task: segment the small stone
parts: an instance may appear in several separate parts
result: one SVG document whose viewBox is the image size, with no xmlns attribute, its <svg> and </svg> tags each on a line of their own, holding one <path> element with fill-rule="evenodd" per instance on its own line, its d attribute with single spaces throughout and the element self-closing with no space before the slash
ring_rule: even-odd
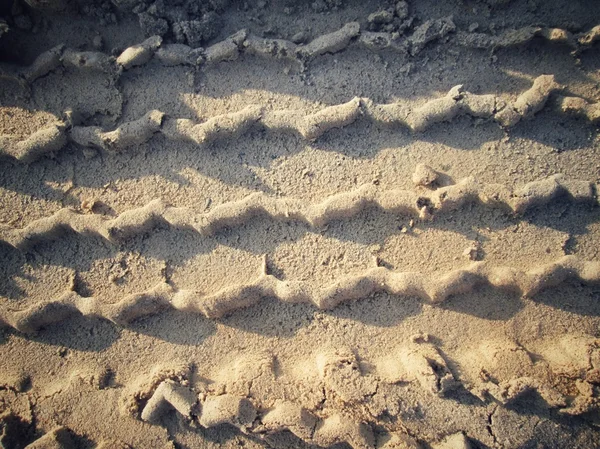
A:
<svg viewBox="0 0 600 449">
<path fill-rule="evenodd" d="M 412 180 L 415 185 L 425 187 L 429 186 L 438 180 L 439 174 L 435 170 L 428 166 L 424 164 L 418 164 L 412 176 Z"/>
</svg>

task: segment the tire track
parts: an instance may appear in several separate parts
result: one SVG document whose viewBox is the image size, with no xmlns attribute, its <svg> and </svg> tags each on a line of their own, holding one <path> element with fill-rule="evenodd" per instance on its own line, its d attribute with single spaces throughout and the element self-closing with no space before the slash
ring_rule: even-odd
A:
<svg viewBox="0 0 600 449">
<path fill-rule="evenodd" d="M 183 44 L 164 44 L 161 36 L 153 36 L 140 43 L 127 48 L 116 58 L 98 51 L 80 51 L 60 45 L 40 54 L 30 66 L 24 68 L 4 67 L 1 76 L 15 79 L 26 86 L 60 67 L 107 73 L 116 79 L 124 71 L 147 64 L 153 57 L 166 66 L 185 65 L 200 66 L 236 60 L 241 53 L 276 59 L 286 59 L 302 63 L 322 55 L 340 52 L 355 44 L 368 50 L 377 51 L 388 49 L 415 56 L 429 43 L 456 31 L 455 43 L 466 48 L 490 49 L 514 47 L 525 44 L 536 38 L 566 45 L 577 51 L 585 50 L 600 39 L 600 24 L 588 31 L 574 35 L 564 29 L 529 26 L 517 29 L 508 29 L 498 34 L 476 33 L 457 30 L 451 16 L 441 19 L 429 20 L 415 29 L 411 36 L 397 38 L 392 33 L 361 30 L 359 22 L 349 22 L 338 30 L 317 37 L 305 45 L 298 45 L 288 40 L 264 38 L 251 35 L 244 29 L 225 39 L 206 48 L 193 48 Z"/>
<path fill-rule="evenodd" d="M 454 8 L 419 4 L 418 15 L 401 23 L 396 2 L 381 5 L 396 18 L 388 24 L 369 19 L 374 29 L 399 30 L 395 33 L 370 32 L 354 21 L 300 46 L 288 40 L 259 37 L 243 30 L 205 49 L 166 43 L 156 35 L 121 52 L 79 51 L 130 37 L 130 20 L 109 27 L 117 34 L 75 35 L 68 39 L 88 46 L 73 48 L 61 45 L 41 54 L 29 68 L 0 65 L 0 76 L 15 79 L 43 109 L 62 110 L 86 100 L 97 80 L 138 96 L 135 121 L 97 121 L 103 111 L 65 112 L 63 121 L 24 137 L 0 136 L 0 156 L 9 159 L 6 182 L 20 185 L 4 194 L 5 205 L 20 228 L 0 224 L 0 239 L 10 259 L 24 270 L 6 270 L 10 289 L 24 293 L 0 300 L 0 327 L 7 327 L 7 361 L 1 370 L 21 376 L 1 396 L 6 410 L 0 422 L 6 441 L 20 441 L 7 419 L 19 420 L 19 401 L 29 405 L 29 440 L 47 433 L 29 447 L 88 445 L 107 448 L 158 445 L 243 443 L 279 447 L 293 435 L 310 446 L 367 448 L 416 447 L 449 448 L 574 441 L 586 430 L 595 438 L 589 419 L 600 411 L 600 342 L 594 338 L 594 293 L 600 283 L 600 263 L 593 257 L 549 255 L 574 245 L 572 232 L 595 234 L 588 224 L 598 210 L 600 179 L 576 180 L 559 174 L 516 187 L 510 176 L 573 164 L 587 171 L 595 153 L 549 154 L 553 149 L 586 147 L 587 134 L 571 121 L 564 137 L 550 131 L 542 119 L 517 128 L 514 135 L 531 125 L 537 138 L 527 153 L 519 141 L 497 150 L 485 140 L 495 123 L 506 130 L 545 111 L 561 115 L 551 121 L 563 127 L 562 117 L 575 116 L 596 127 L 600 122 L 600 103 L 588 82 L 576 89 L 586 98 L 567 95 L 552 74 L 540 76 L 523 92 L 477 95 L 458 85 L 429 99 L 382 104 L 358 96 L 343 104 L 302 110 L 272 110 L 289 106 L 264 104 L 241 107 L 236 95 L 216 100 L 237 105 L 218 116 L 188 119 L 149 109 L 163 80 L 173 92 L 196 88 L 206 70 L 209 91 L 229 61 L 289 70 L 309 87 L 313 78 L 341 99 L 352 73 L 366 68 L 364 58 L 405 64 L 395 77 L 414 66 L 421 72 L 401 84 L 439 85 L 439 67 L 468 73 L 470 59 L 481 61 L 501 48 L 507 64 L 529 74 L 546 65 L 550 73 L 581 62 L 586 74 L 595 57 L 577 58 L 600 41 L 600 26 L 576 35 L 564 29 L 533 26 L 496 32 L 494 27 L 527 23 L 591 23 L 570 7 L 562 18 L 525 3 L 511 6 L 527 15 L 513 21 L 497 0 L 455 13 L 472 29 L 489 24 L 492 34 L 459 30 L 451 17 L 427 21 Z M 489 163 L 505 184 L 484 183 L 470 176 L 448 186 L 448 178 L 428 169 L 398 183 L 357 185 L 311 202 L 257 192 L 236 201 L 219 191 L 222 204 L 197 208 L 172 207 L 166 201 L 181 179 L 152 180 L 165 171 L 151 157 L 143 167 L 123 167 L 121 157 L 87 161 L 77 155 L 71 172 L 61 176 L 61 164 L 45 163 L 20 170 L 31 178 L 22 183 L 10 171 L 12 160 L 28 164 L 67 148 L 85 155 L 143 150 L 146 142 L 206 152 L 214 142 L 235 140 L 253 131 L 291 135 L 294 142 L 309 142 L 359 121 L 368 128 L 385 127 L 429 141 L 421 156 L 439 154 L 439 164 L 467 167 Z M 211 278 L 241 261 L 237 253 L 266 252 L 269 231 L 226 240 L 230 248 L 196 244 L 149 280 L 136 275 L 151 268 L 146 258 L 91 246 L 137 247 L 161 260 L 179 237 L 207 239 L 224 229 L 244 226 L 256 217 L 300 224 L 280 234 L 293 245 L 277 247 L 278 271 L 269 272 L 267 261 L 248 277 Z M 398 271 L 345 258 L 354 245 L 379 251 L 381 217 L 369 217 L 369 208 L 410 217 L 440 231 L 435 215 L 456 217 L 456 239 L 428 233 L 420 244 L 385 249 L 387 260 L 413 260 Z M 352 173 L 366 180 L 389 178 L 396 172 L 381 159 L 341 174 L 337 155 L 308 151 L 275 173 L 258 169 L 258 176 L 276 191 L 302 188 L 303 181 L 352 183 Z M 95 169 L 112 172 L 104 195 L 113 203 L 94 208 L 66 209 L 32 222 L 18 214 L 36 197 L 48 198 L 40 207 L 53 210 L 50 199 L 75 204 L 81 190 L 94 190 L 101 182 L 77 186 L 77 178 L 90 179 Z M 268 35 L 284 28 L 292 36 L 297 5 L 281 11 L 267 1 L 219 13 L 228 28 L 240 18 Z M 428 271 L 426 246 L 441 244 L 459 255 L 469 226 L 488 225 L 483 236 L 493 243 L 480 249 L 481 262 L 448 262 L 448 271 Z M 293 243 L 306 227 L 321 233 L 326 224 L 359 216 L 360 226 L 336 226 L 323 259 L 318 240 L 309 239 L 308 257 L 334 278 L 317 283 Z M 202 172 L 189 174 L 185 154 L 163 161 L 202 188 L 217 189 L 204 175 L 235 181 L 236 174 L 222 157 L 208 158 Z M 208 5 L 181 4 L 175 9 L 197 8 L 178 18 L 160 2 L 139 4 L 139 18 L 167 20 L 169 28 L 200 25 Z M 16 26 L 33 17 L 34 32 L 52 39 L 71 32 L 62 15 L 38 22 L 28 9 L 11 12 Z M 486 122 L 465 143 L 452 131 L 449 150 L 418 133 L 463 116 L 444 131 Z M 54 262 L 44 269 L 45 276 L 81 268 L 82 275 L 55 283 L 50 296 L 24 278 L 49 256 Z M 350 20 L 365 8 L 326 1 L 325 17 L 306 14 L 314 29 Z M 245 97 L 261 98 L 270 90 L 294 94 L 303 88 L 282 78 L 259 80 L 266 90 Z M 206 256 L 208 276 L 220 287 L 203 290 L 209 279 L 194 279 L 192 256 L 199 250 Z M 97 3 L 73 19 L 74 31 L 111 12 Z M 335 308 L 379 293 L 385 296 L 381 310 Z M 241 84 L 254 85 L 260 73 L 240 81 L 229 69 L 218 92 L 238 91 Z M 531 258 L 516 269 L 503 240 L 515 248 L 524 241 Z M 51 254 L 36 243 L 71 238 L 73 233 L 86 237 Z M 385 98 L 386 76 L 367 73 L 373 93 Z M 11 134 L 29 115 L 6 116 L 4 129 Z M 471 203 L 503 212 L 469 218 Z M 151 85 L 138 92 L 131 79 L 154 72 Z M 332 72 L 317 62 L 346 51 Z M 414 156 L 408 148 L 390 155 L 401 163 Z M 329 135 L 335 140 L 359 137 L 366 143 L 371 138 L 353 133 Z M 89 326 L 69 326 L 68 319 L 91 317 Z M 460 147 L 474 150 L 454 163 L 452 156 Z M 162 188 L 148 205 L 134 200 Z M 291 267 L 305 282 L 278 275 Z M 17 30 L 27 46 L 38 46 L 25 30 Z M 230 320 L 214 321 L 249 307 L 257 307 Z M 530 224 L 511 235 L 508 222 Z M 119 286 L 138 293 L 110 297 Z M 158 239 L 127 241 L 153 231 Z M 182 316 L 200 316 L 200 329 Z M 318 177 L 309 169 L 314 164 L 325 164 Z M 387 309 L 388 300 L 403 302 L 399 308 Z M 136 319 L 151 316 L 158 319 L 132 325 Z M 535 230 L 540 223 L 551 227 L 552 233 Z M 519 56 L 517 49 L 532 43 L 532 49 Z M 494 77 L 481 68 L 481 82 Z M 491 262 L 488 246 L 502 262 Z M 439 332 L 441 339 L 417 332 L 426 331 Z M 35 337 L 27 335 L 58 322 Z M 573 61 L 555 61 L 571 52 Z M 582 343 L 573 336 L 589 331 Z M 269 160 L 269 147 L 257 160 Z M 547 246 L 543 261 L 534 257 Z M 396 140 L 385 133 L 378 142 Z M 125 212 L 113 216 L 111 206 Z M 167 363 L 150 371 L 160 359 Z M 355 271 L 339 273 L 351 264 Z M 563 296 L 552 293 L 560 285 Z"/>
<path fill-rule="evenodd" d="M 472 94 L 464 90 L 462 85 L 455 86 L 443 97 L 431 100 L 419 106 L 406 102 L 378 104 L 367 98 L 356 97 L 346 103 L 327 107 L 310 115 L 300 110 L 267 110 L 264 106 L 252 105 L 236 112 L 215 116 L 200 123 L 187 119 L 172 118 L 157 110 L 151 110 L 139 119 L 124 123 L 111 132 L 95 126 L 79 126 L 55 125 L 41 130 L 22 140 L 5 136 L 0 139 L 0 155 L 25 163 L 30 163 L 46 154 L 57 152 L 69 141 L 84 147 L 90 147 L 109 152 L 117 152 L 148 141 L 157 133 L 162 133 L 167 139 L 190 142 L 201 147 L 219 140 L 234 139 L 255 126 L 259 126 L 275 132 L 288 132 L 308 141 L 314 141 L 332 129 L 346 127 L 363 117 L 379 125 L 404 128 L 414 133 L 421 133 L 438 123 L 449 122 L 462 115 L 494 121 L 504 128 L 513 127 L 522 120 L 531 119 L 544 108 L 551 94 L 563 88 L 555 80 L 553 75 L 542 75 L 535 79 L 531 88 L 523 92 L 511 103 L 491 94 L 483 95 Z M 600 122 L 600 103 L 590 103 L 580 97 L 559 97 L 557 110 L 560 114 L 583 117 L 593 124 Z"/>
<path fill-rule="evenodd" d="M 226 287 L 214 293 L 206 295 L 199 292 L 177 288 L 164 282 L 144 292 L 129 295 L 113 305 L 104 303 L 92 297 L 83 297 L 70 289 L 55 300 L 39 303 L 24 310 L 13 310 L 5 305 L 0 308 L 0 322 L 21 332 L 31 333 L 44 326 L 65 320 L 73 314 L 104 318 L 120 326 L 125 326 L 132 321 L 142 317 L 170 310 L 201 314 L 210 319 L 221 318 L 237 310 L 258 304 L 263 298 L 274 298 L 283 303 L 292 304 L 308 304 L 322 310 L 330 310 L 345 302 L 366 298 L 377 292 L 385 292 L 398 296 L 414 296 L 433 304 L 443 303 L 450 296 L 467 293 L 482 285 L 518 293 L 526 297 L 532 297 L 544 290 L 572 280 L 594 285 L 600 282 L 600 262 L 582 260 L 575 256 L 565 256 L 552 263 L 540 266 L 526 271 L 506 266 L 494 266 L 486 262 L 474 262 L 465 268 L 454 270 L 442 275 L 395 271 L 382 267 L 369 268 L 362 274 L 343 277 L 326 286 L 315 286 L 305 281 L 283 281 L 266 272 L 266 262 L 256 280 L 251 282 Z"/>
<path fill-rule="evenodd" d="M 574 203 L 595 204 L 598 185 L 587 181 L 569 180 L 559 174 L 515 188 L 500 184 L 484 184 L 469 176 L 455 184 L 431 190 L 411 190 L 395 189 L 383 190 L 373 184 L 365 184 L 352 191 L 332 195 L 315 204 L 307 204 L 302 199 L 272 197 L 261 192 L 250 194 L 246 198 L 221 204 L 206 213 L 197 213 L 186 207 L 171 207 L 160 199 L 152 201 L 145 206 L 128 210 L 112 219 L 93 214 L 81 214 L 70 208 L 65 208 L 48 217 L 34 221 L 24 228 L 0 227 L 0 239 L 18 249 L 25 251 L 41 241 L 59 239 L 67 232 L 97 235 L 113 243 L 120 243 L 134 236 L 152 231 L 156 226 L 163 225 L 189 230 L 204 236 L 213 235 L 223 228 L 240 226 L 257 216 L 266 216 L 277 221 L 298 221 L 312 228 L 320 228 L 332 221 L 354 217 L 366 208 L 377 207 L 384 211 L 428 219 L 436 215 L 454 211 L 469 203 L 478 203 L 488 207 L 501 208 L 513 213 L 522 214 L 531 208 L 550 203 L 557 198 L 563 197 Z"/>
</svg>

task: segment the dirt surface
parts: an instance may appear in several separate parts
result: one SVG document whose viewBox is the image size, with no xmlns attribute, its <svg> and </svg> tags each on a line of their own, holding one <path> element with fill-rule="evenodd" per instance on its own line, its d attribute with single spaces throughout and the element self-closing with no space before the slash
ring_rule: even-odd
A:
<svg viewBox="0 0 600 449">
<path fill-rule="evenodd" d="M 600 52 L 600 10 L 594 1 L 483 0 L 370 2 L 348 0 L 282 1 L 19 0 L 0 4 L 0 378 L 0 446 L 8 448 L 434 448 L 600 448 L 600 202 Z"/>
</svg>

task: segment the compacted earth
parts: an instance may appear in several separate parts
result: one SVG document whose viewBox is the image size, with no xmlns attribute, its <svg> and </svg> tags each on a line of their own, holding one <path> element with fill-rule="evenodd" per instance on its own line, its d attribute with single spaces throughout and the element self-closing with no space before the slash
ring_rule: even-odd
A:
<svg viewBox="0 0 600 449">
<path fill-rule="evenodd" d="M 0 444 L 4 448 L 339 448 L 367 449 L 600 448 L 600 33 L 600 9 L 596 1 L 524 0 L 381 0 L 2 0 L 0 8 Z"/>
</svg>

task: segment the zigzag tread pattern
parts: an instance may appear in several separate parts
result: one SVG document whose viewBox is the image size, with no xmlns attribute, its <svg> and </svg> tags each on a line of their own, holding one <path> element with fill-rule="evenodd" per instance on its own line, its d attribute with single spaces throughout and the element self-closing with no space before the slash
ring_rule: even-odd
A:
<svg viewBox="0 0 600 449">
<path fill-rule="evenodd" d="M 451 271 L 444 275 L 430 275 L 417 272 L 400 272 L 381 267 L 368 268 L 363 274 L 343 277 L 329 285 L 318 287 L 304 281 L 283 281 L 267 273 L 265 266 L 254 281 L 224 288 L 212 294 L 205 295 L 195 291 L 179 289 L 164 282 L 147 291 L 129 295 L 113 305 L 104 303 L 92 297 L 82 297 L 77 292 L 69 290 L 56 300 L 41 302 L 25 310 L 11 310 L 5 305 L 0 311 L 0 322 L 21 332 L 30 333 L 46 325 L 64 320 L 75 313 L 93 317 L 101 317 L 122 326 L 138 318 L 172 309 L 201 314 L 210 319 L 220 318 L 233 312 L 259 303 L 262 298 L 270 297 L 289 304 L 308 304 L 323 310 L 330 310 L 342 303 L 365 298 L 377 292 L 417 297 L 434 304 L 441 303 L 451 296 L 468 293 L 481 284 L 496 288 L 516 292 L 528 297 L 533 296 L 545 289 L 555 287 L 568 280 L 575 280 L 588 284 L 600 283 L 600 262 L 582 260 L 574 256 L 565 256 L 552 263 L 527 271 L 505 266 L 494 266 L 486 262 L 475 262 L 464 268 Z"/>
<path fill-rule="evenodd" d="M 90 147 L 109 152 L 115 152 L 146 142 L 157 133 L 162 133 L 168 140 L 185 141 L 201 146 L 220 140 L 236 138 L 254 126 L 260 126 L 275 132 L 290 132 L 308 141 L 314 141 L 331 129 L 346 127 L 362 117 L 382 126 L 403 127 L 413 132 L 423 132 L 435 124 L 450 121 L 459 116 L 465 115 L 494 121 L 504 128 L 513 127 L 522 120 L 531 118 L 543 109 L 552 93 L 563 88 L 555 80 L 553 75 L 542 75 L 535 79 L 532 87 L 518 96 L 514 102 L 507 103 L 494 95 L 476 95 L 465 91 L 462 85 L 455 86 L 446 95 L 416 107 L 406 102 L 378 104 L 367 98 L 354 98 L 346 103 L 327 107 L 311 115 L 299 110 L 268 110 L 258 105 L 252 105 L 236 112 L 215 116 L 200 123 L 187 119 L 172 118 L 157 110 L 151 110 L 139 119 L 124 123 L 114 130 L 107 131 L 95 126 L 69 126 L 65 123 L 42 129 L 22 140 L 5 137 L 0 140 L 0 154 L 28 164 L 46 154 L 59 151 L 68 140 L 84 147 Z M 560 97 L 558 103 L 560 114 L 580 116 L 595 124 L 600 120 L 600 103 L 590 103 L 580 97 Z"/>
<path fill-rule="evenodd" d="M 57 298 L 22 310 L 12 304 L 0 306 L 0 324 L 24 333 L 33 333 L 50 324 L 61 322 L 76 314 L 105 319 L 123 327 L 139 318 L 174 310 L 218 319 L 271 298 L 286 304 L 303 304 L 329 311 L 344 303 L 364 299 L 378 292 L 414 297 L 438 305 L 454 295 L 467 294 L 482 285 L 531 297 L 567 282 L 576 281 L 591 285 L 600 284 L 600 262 L 565 256 L 550 263 L 525 270 L 479 262 L 442 274 L 394 271 L 376 265 L 359 274 L 340 278 L 330 284 L 317 286 L 307 282 L 280 279 L 268 273 L 266 261 L 253 281 L 227 287 L 210 294 L 184 289 L 163 281 L 149 290 L 128 295 L 112 305 L 69 289 Z M 159 199 L 111 218 L 64 209 L 20 229 L 0 225 L 0 239 L 23 251 L 41 241 L 62 238 L 66 232 L 95 234 L 115 244 L 164 224 L 208 236 L 226 227 L 240 226 L 257 215 L 280 221 L 297 221 L 315 229 L 333 221 L 352 217 L 369 207 L 425 219 L 455 210 L 472 202 L 518 214 L 562 197 L 572 202 L 598 205 L 598 184 L 557 175 L 519 187 L 481 183 L 471 177 L 435 190 L 385 190 L 368 183 L 352 191 L 333 195 L 313 205 L 294 198 L 279 198 L 260 193 L 217 206 L 207 213 L 197 213 L 188 208 L 172 207 Z M 562 88 L 551 75 L 542 75 L 514 101 L 507 103 L 495 95 L 475 95 L 456 85 L 447 95 L 418 106 L 403 102 L 379 105 L 367 98 L 359 98 L 309 114 L 294 110 L 269 110 L 263 106 L 250 106 L 240 111 L 213 117 L 203 122 L 168 116 L 156 109 L 113 130 L 62 123 L 44 128 L 23 140 L 0 136 L 0 154 L 28 164 L 69 144 L 115 152 L 147 142 L 157 134 L 201 146 L 220 140 L 236 138 L 256 126 L 276 132 L 289 132 L 311 142 L 332 129 L 346 127 L 363 117 L 379 125 L 402 127 L 416 133 L 463 115 L 493 121 L 507 129 L 543 110 L 551 94 Z M 354 45 L 377 51 L 388 49 L 415 55 L 429 42 L 455 32 L 455 42 L 466 47 L 489 49 L 512 47 L 540 38 L 581 51 L 600 40 L 600 25 L 575 37 L 565 30 L 536 27 L 509 30 L 496 35 L 458 31 L 450 18 L 436 21 L 433 33 L 417 40 L 419 31 L 400 41 L 388 33 L 363 32 L 355 21 L 304 46 L 286 40 L 258 38 L 242 31 L 204 50 L 177 44 L 164 44 L 158 35 L 125 50 L 116 59 L 100 52 L 79 51 L 59 46 L 39 56 L 31 67 L 8 74 L 27 86 L 58 68 L 109 73 L 115 81 L 124 71 L 140 67 L 155 59 L 166 66 L 185 65 L 197 67 L 234 60 L 244 53 L 262 57 L 305 62 L 324 54 L 339 52 Z M 377 448 L 375 431 L 367 421 L 335 408 L 336 401 L 352 406 L 377 392 L 364 382 L 357 359 L 341 352 L 318 354 L 315 364 L 332 408 L 323 413 L 287 400 L 264 409 L 242 394 L 211 391 L 199 394 L 175 373 L 151 384 L 138 417 L 150 423 L 161 423 L 165 407 L 206 428 L 229 424 L 260 439 L 286 430 L 308 443 L 326 447 L 341 443 L 359 449 Z M 405 371 L 398 382 L 417 382 L 421 388 L 441 396 L 457 382 L 435 345 L 406 345 L 396 354 Z M 539 379 L 525 376 L 508 380 L 486 382 L 481 392 L 504 406 L 532 389 L 561 413 L 576 415 L 597 411 L 598 398 L 565 397 Z M 557 97 L 558 112 L 581 117 L 594 124 L 600 123 L 600 105 L 578 97 Z M 459 431 L 439 443 L 428 442 L 433 449 L 470 447 L 469 438 Z M 414 439 L 398 431 L 386 447 L 421 447 Z M 64 427 L 51 431 L 30 447 L 55 446 Z"/>
<path fill-rule="evenodd" d="M 559 174 L 542 180 L 532 182 L 516 189 L 500 184 L 487 184 L 479 182 L 472 177 L 468 177 L 455 184 L 431 190 L 411 190 L 395 189 L 383 190 L 373 184 L 364 184 L 354 190 L 333 195 L 315 204 L 308 204 L 300 199 L 272 197 L 261 192 L 251 194 L 241 200 L 224 203 L 203 214 L 196 213 L 188 208 L 169 206 L 159 199 L 152 201 L 145 206 L 125 211 L 115 218 L 109 219 L 97 214 L 81 214 L 70 208 L 61 209 L 51 216 L 34 221 L 24 228 L 0 227 L 0 239 L 18 249 L 25 250 L 41 241 L 60 238 L 66 232 L 97 235 L 111 242 L 122 242 L 135 235 L 143 234 L 162 224 L 193 231 L 205 236 L 213 235 L 223 228 L 239 226 L 257 216 L 266 216 L 278 221 L 297 221 L 313 228 L 320 228 L 333 221 L 352 217 L 369 207 L 377 207 L 387 212 L 429 219 L 433 216 L 456 210 L 469 203 L 478 203 L 486 206 L 504 209 L 512 213 L 522 214 L 531 208 L 549 203 L 562 196 L 575 203 L 595 204 L 598 185 L 587 181 L 569 180 Z"/>
<path fill-rule="evenodd" d="M 497 34 L 475 33 L 458 30 L 451 17 L 427 21 L 415 29 L 413 35 L 396 39 L 392 33 L 361 31 L 359 22 L 349 22 L 338 30 L 320 36 L 305 45 L 299 45 L 284 39 L 269 39 L 250 35 L 247 30 L 241 30 L 224 40 L 205 48 L 194 48 L 181 44 L 164 44 L 161 36 L 152 36 L 140 43 L 127 48 L 116 58 L 98 51 L 79 51 L 59 45 L 39 55 L 31 65 L 25 68 L 10 68 L 0 75 L 15 79 L 25 86 L 46 75 L 61 66 L 84 71 L 101 71 L 117 78 L 121 72 L 146 64 L 154 57 L 167 66 L 184 65 L 197 66 L 235 60 L 243 53 L 278 59 L 284 58 L 300 62 L 328 53 L 335 53 L 346 49 L 355 42 L 364 48 L 376 51 L 388 49 L 415 55 L 428 43 L 456 31 L 456 42 L 463 47 L 492 49 L 521 45 L 535 38 L 541 38 L 554 43 L 565 44 L 579 51 L 593 45 L 599 38 L 600 25 L 575 36 L 563 29 L 528 26 L 517 29 L 509 29 Z"/>
</svg>

